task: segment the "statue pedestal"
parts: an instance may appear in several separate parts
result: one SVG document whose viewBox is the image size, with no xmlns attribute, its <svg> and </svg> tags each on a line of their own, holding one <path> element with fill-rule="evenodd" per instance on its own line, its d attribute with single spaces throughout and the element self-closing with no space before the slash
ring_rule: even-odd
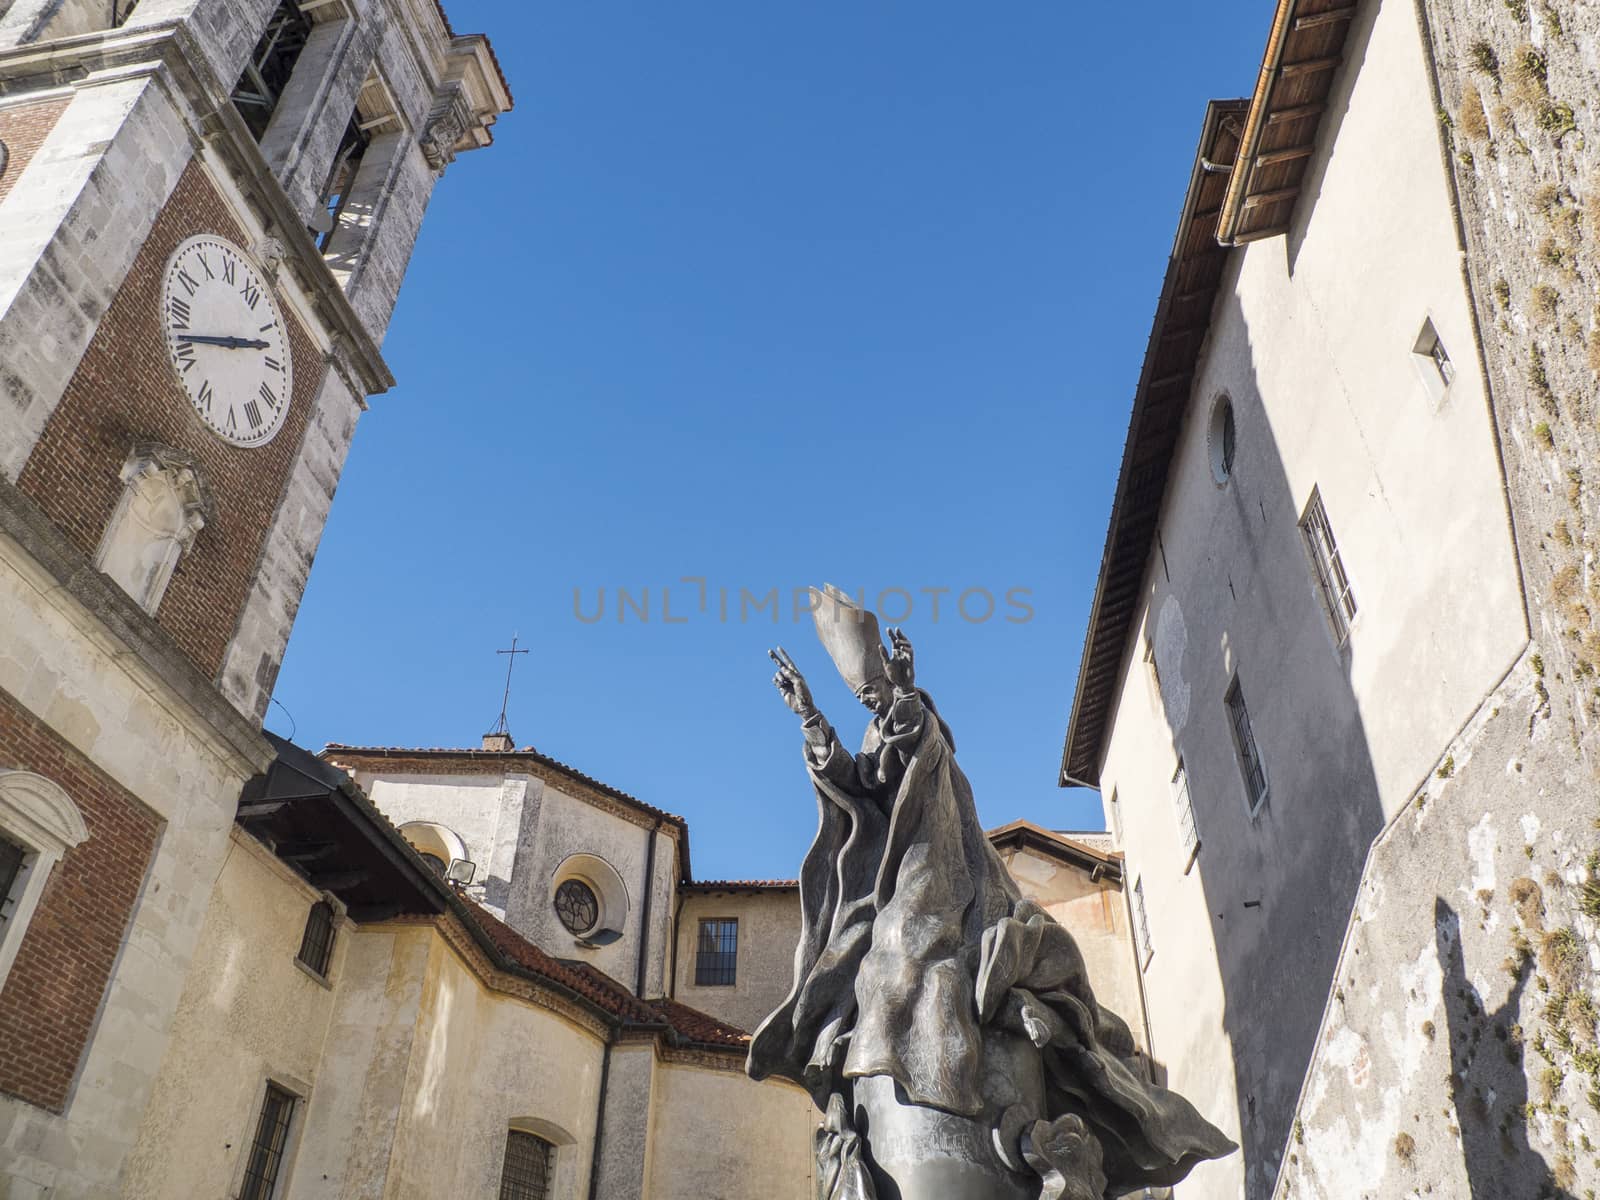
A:
<svg viewBox="0 0 1600 1200">
<path fill-rule="evenodd" d="M 870 1146 L 871 1168 L 878 1200 L 1037 1200 L 1040 1184 L 1037 1176 L 1025 1177 L 1005 1169 L 992 1150 L 988 1126 L 973 1119 L 907 1103 L 898 1097 L 895 1081 L 889 1076 L 870 1076 L 853 1080 L 856 1127 Z"/>
</svg>

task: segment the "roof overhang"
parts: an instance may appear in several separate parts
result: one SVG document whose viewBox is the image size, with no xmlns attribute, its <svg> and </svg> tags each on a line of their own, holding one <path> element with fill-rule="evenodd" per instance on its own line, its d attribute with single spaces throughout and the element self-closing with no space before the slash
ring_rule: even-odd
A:
<svg viewBox="0 0 1600 1200">
<path fill-rule="evenodd" d="M 1028 821 L 1019 819 L 987 833 L 987 838 L 997 851 L 1022 849 L 1041 854 L 1064 864 L 1083 870 L 1096 881 L 1103 877 L 1119 883 L 1123 877 L 1123 863 L 1120 853 L 1107 853 Z"/>
<path fill-rule="evenodd" d="M 1237 245 L 1283 233 L 1289 228 L 1308 164 L 1315 150 L 1322 114 L 1342 60 L 1346 37 L 1359 5 L 1343 0 L 1278 0 L 1258 80 L 1243 127 L 1242 141 L 1218 222 L 1217 239 L 1225 245 Z"/>
<path fill-rule="evenodd" d="M 1172 457 L 1189 402 L 1191 388 L 1225 266 L 1227 251 L 1217 240 L 1217 224 L 1249 101 L 1210 101 L 1138 384 L 1090 616 L 1059 778 L 1060 784 L 1098 787 L 1100 757 L 1132 621 L 1138 609 L 1146 567 L 1154 541 Z"/>
</svg>

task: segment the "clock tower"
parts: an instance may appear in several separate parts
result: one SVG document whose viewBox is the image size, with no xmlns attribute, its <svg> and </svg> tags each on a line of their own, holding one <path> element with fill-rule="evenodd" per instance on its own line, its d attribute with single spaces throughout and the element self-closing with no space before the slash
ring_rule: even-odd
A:
<svg viewBox="0 0 1600 1200">
<path fill-rule="evenodd" d="M 436 0 L 0 0 L 0 648 L 0 1195 L 112 1196 L 142 1115 L 242 786 L 272 759 L 259 728 L 358 416 L 393 382 L 380 347 L 431 194 L 457 153 L 484 146 L 512 99 L 486 37 L 456 34 Z"/>
</svg>

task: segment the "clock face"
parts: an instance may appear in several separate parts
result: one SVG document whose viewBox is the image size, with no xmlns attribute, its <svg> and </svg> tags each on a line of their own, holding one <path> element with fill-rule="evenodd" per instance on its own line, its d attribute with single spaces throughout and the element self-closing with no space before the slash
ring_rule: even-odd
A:
<svg viewBox="0 0 1600 1200">
<path fill-rule="evenodd" d="M 271 440 L 282 426 L 291 400 L 292 366 L 284 317 L 263 274 L 243 251 L 223 238 L 210 234 L 191 237 L 180 244 L 169 259 L 163 279 L 160 315 L 169 357 L 177 379 L 201 419 L 218 436 L 237 446 L 260 446 Z"/>
</svg>

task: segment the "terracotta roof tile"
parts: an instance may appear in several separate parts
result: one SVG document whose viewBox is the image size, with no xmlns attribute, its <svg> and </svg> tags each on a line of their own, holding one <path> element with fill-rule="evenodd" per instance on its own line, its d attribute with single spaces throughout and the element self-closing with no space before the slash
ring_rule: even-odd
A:
<svg viewBox="0 0 1600 1200">
<path fill-rule="evenodd" d="M 694 891 L 762 891 L 797 890 L 799 885 L 797 880 L 699 880 L 683 884 L 681 890 Z"/>
<path fill-rule="evenodd" d="M 671 1028 L 687 1041 L 700 1044 L 742 1048 L 748 1045 L 751 1036 L 744 1031 L 672 999 L 662 998 L 648 1002 Z"/>
</svg>

